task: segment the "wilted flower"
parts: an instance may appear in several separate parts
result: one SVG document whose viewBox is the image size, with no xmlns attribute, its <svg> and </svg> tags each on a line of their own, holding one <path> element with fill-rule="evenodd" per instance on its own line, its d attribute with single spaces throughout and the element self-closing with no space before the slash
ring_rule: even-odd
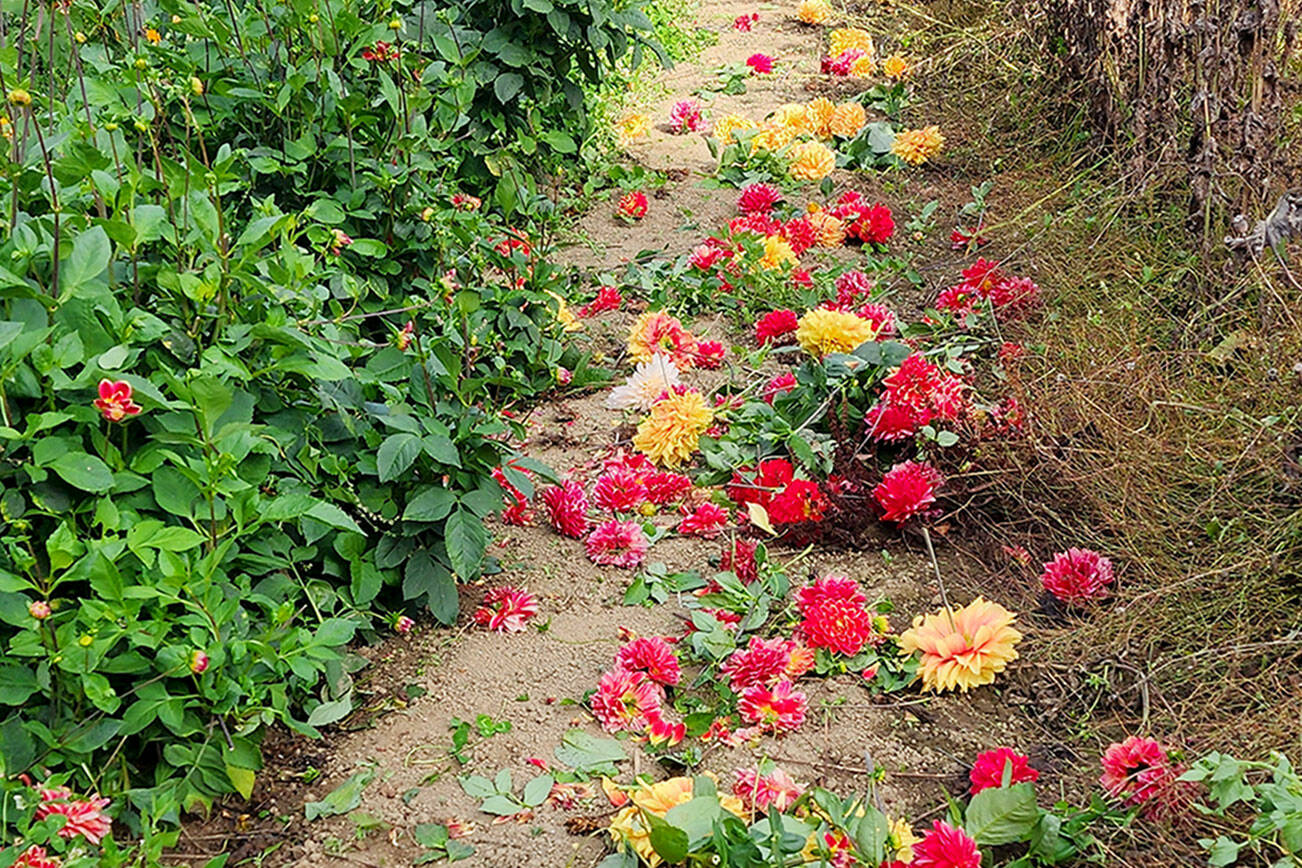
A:
<svg viewBox="0 0 1302 868">
<path fill-rule="evenodd" d="M 702 116 L 700 102 L 694 99 L 676 101 L 670 109 L 669 124 L 672 132 L 678 134 L 698 131 L 702 123 Z"/>
<path fill-rule="evenodd" d="M 1122 800 L 1128 805 L 1138 805 L 1158 798 L 1180 773 L 1170 762 L 1166 751 L 1155 739 L 1132 736 L 1119 743 L 1112 743 L 1101 757 L 1103 772 L 1099 782 L 1111 797 Z"/>
<path fill-rule="evenodd" d="M 66 787 L 40 788 L 41 804 L 36 808 L 35 819 L 40 820 L 52 815 L 63 815 L 67 820 L 57 833 L 60 838 L 71 839 L 80 835 L 93 845 L 98 845 L 111 829 L 111 820 L 103 811 L 111 801 L 96 794 L 84 800 L 73 799 L 71 791 Z"/>
<path fill-rule="evenodd" d="M 916 616 L 911 628 L 899 636 L 899 646 L 904 655 L 921 652 L 919 672 L 925 690 L 951 690 L 957 688 L 964 692 L 973 687 L 993 683 L 996 675 L 1018 656 L 1014 647 L 1023 635 L 1012 627 L 1016 616 L 1001 606 L 979 597 L 968 606 L 947 612 Z"/>
<path fill-rule="evenodd" d="M 802 348 L 812 356 L 821 359 L 831 353 L 850 353 L 861 344 L 873 340 L 876 335 L 872 324 L 850 313 L 819 308 L 810 311 L 800 318 L 796 338 Z"/>
<path fill-rule="evenodd" d="M 700 437 L 710 426 L 715 415 L 698 390 L 680 387 L 671 391 L 653 405 L 648 416 L 639 424 L 633 443 L 636 448 L 656 463 L 674 469 L 689 460 L 697 448 Z"/>
<path fill-rule="evenodd" d="M 1006 766 L 1011 766 L 1009 785 L 1024 782 L 1033 782 L 1039 779 L 1039 771 L 1029 766 L 1029 758 L 1008 747 L 1000 747 L 980 753 L 977 757 L 969 774 L 971 784 L 970 793 L 975 794 L 989 788 L 998 788 L 1003 786 L 1003 779 Z"/>
<path fill-rule="evenodd" d="M 400 50 L 387 42 L 381 41 L 377 41 L 373 47 L 364 48 L 361 53 L 361 57 L 369 62 L 387 62 L 395 60 L 400 56 Z"/>
<path fill-rule="evenodd" d="M 797 180 L 820 181 L 836 168 L 836 157 L 834 152 L 821 142 L 801 142 L 792 147 L 788 155 L 790 175 Z"/>
<path fill-rule="evenodd" d="M 746 65 L 749 66 L 754 74 L 770 74 L 773 70 L 773 58 L 767 55 L 760 53 L 755 53 L 746 59 Z"/>
<path fill-rule="evenodd" d="M 747 769 L 738 769 L 735 773 L 733 792 L 751 812 L 763 814 L 771 806 L 780 812 L 787 810 L 804 792 L 804 788 L 798 784 L 782 769 L 776 768 L 768 774 L 762 774 L 758 767 Z"/>
<path fill-rule="evenodd" d="M 511 633 L 523 631 L 527 621 L 538 614 L 539 606 L 537 598 L 526 590 L 512 586 L 501 586 L 487 590 L 482 603 L 473 614 L 475 622 L 493 631 Z"/>
<path fill-rule="evenodd" d="M 734 20 L 733 26 L 735 30 L 742 32 L 750 32 L 754 23 L 759 20 L 759 13 L 751 13 L 737 16 Z"/>
<path fill-rule="evenodd" d="M 860 28 L 836 28 L 829 33 L 829 44 L 828 53 L 831 57 L 835 58 L 851 50 L 858 50 L 871 57 L 875 57 L 876 53 L 875 43 L 870 33 Z"/>
<path fill-rule="evenodd" d="M 658 637 L 638 637 L 621 647 L 616 656 L 615 661 L 617 667 L 630 672 L 642 672 L 654 682 L 667 686 L 677 685 L 681 679 L 681 669 L 672 646 L 665 639 Z"/>
<path fill-rule="evenodd" d="M 458 210 L 469 211 L 473 211 L 478 210 L 482 204 L 481 198 L 475 196 L 458 192 L 452 195 L 450 201 L 453 207 Z M 524 251 L 527 256 L 528 254 L 527 244 Z"/>
<path fill-rule="evenodd" d="M 619 289 L 613 286 L 603 286 L 598 288 L 596 298 L 579 308 L 578 315 L 584 318 L 590 317 L 601 312 L 618 310 L 622 303 L 623 299 Z"/>
<path fill-rule="evenodd" d="M 632 512 L 647 501 L 647 489 L 640 475 L 629 469 L 618 467 L 609 470 L 597 479 L 593 488 L 593 502 L 599 508 L 617 512 Z"/>
<path fill-rule="evenodd" d="M 726 354 L 726 349 L 720 341 L 699 341 L 695 357 L 696 366 L 703 369 L 712 370 L 720 367 Z"/>
<path fill-rule="evenodd" d="M 648 722 L 646 730 L 647 741 L 655 747 L 669 747 L 679 744 L 686 736 L 686 727 L 683 722 L 671 723 L 664 718 L 662 709 L 647 714 Z"/>
<path fill-rule="evenodd" d="M 129 382 L 103 379 L 98 383 L 98 398 L 93 401 L 93 406 L 100 411 L 104 418 L 111 422 L 119 422 L 130 416 L 139 414 L 142 408 L 133 401 L 133 388 Z"/>
<path fill-rule="evenodd" d="M 956 828 L 941 820 L 935 820 L 933 825 L 912 848 L 913 852 L 912 868 L 981 868 L 981 854 L 977 847 L 975 840 L 960 828 Z"/>
<path fill-rule="evenodd" d="M 1043 565 L 1042 583 L 1044 588 L 1062 602 L 1075 605 L 1082 605 L 1104 598 L 1108 595 L 1108 587 L 1113 581 L 1113 570 L 1111 561 L 1094 550 L 1074 548 L 1055 554 L 1052 560 Z"/>
<path fill-rule="evenodd" d="M 615 126 L 615 135 L 619 147 L 626 148 L 649 135 L 651 124 L 649 116 L 643 113 L 631 113 L 623 117 Z"/>
<path fill-rule="evenodd" d="M 617 201 L 616 216 L 627 221 L 638 221 L 645 217 L 648 212 L 648 199 L 642 191 L 633 191 L 625 194 Z"/>
<path fill-rule="evenodd" d="M 638 731 L 645 729 L 648 723 L 648 714 L 659 710 L 663 695 L 663 689 L 644 673 L 615 668 L 605 673 L 600 679 L 598 688 L 591 700 L 593 713 L 607 732 Z"/>
<path fill-rule="evenodd" d="M 719 569 L 726 571 L 732 571 L 743 584 L 748 584 L 758 579 L 758 568 L 756 556 L 758 547 L 756 542 L 742 538 L 737 538 L 727 545 L 720 556 Z"/>
<path fill-rule="evenodd" d="M 935 490 L 942 484 L 943 480 L 939 473 L 928 464 L 910 461 L 897 464 L 885 474 L 882 481 L 873 490 L 874 498 L 883 511 L 883 520 L 894 521 L 900 526 L 935 502 Z"/>
<path fill-rule="evenodd" d="M 648 541 L 640 525 L 635 521 L 608 520 L 596 526 L 585 542 L 585 550 L 589 559 L 598 565 L 632 568 L 641 564 L 645 558 L 648 548 Z"/>
<path fill-rule="evenodd" d="M 945 139 L 937 126 L 933 125 L 922 129 L 904 130 L 897 133 L 892 147 L 892 153 L 908 164 L 919 165 L 936 156 L 944 145 Z"/>
<path fill-rule="evenodd" d="M 541 492 L 540 497 L 548 511 L 549 524 L 561 535 L 576 539 L 581 538 L 587 531 L 589 524 L 587 516 L 587 499 L 583 487 L 576 480 L 567 480 L 560 485 L 547 488 Z"/>
</svg>

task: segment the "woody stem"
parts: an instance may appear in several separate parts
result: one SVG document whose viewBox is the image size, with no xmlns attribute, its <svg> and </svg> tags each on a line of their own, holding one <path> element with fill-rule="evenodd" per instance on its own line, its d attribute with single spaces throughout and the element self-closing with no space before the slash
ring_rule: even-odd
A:
<svg viewBox="0 0 1302 868">
<path fill-rule="evenodd" d="M 943 607 L 951 629 L 955 629 L 952 610 L 950 605 L 941 571 L 938 564 L 928 526 L 922 525 L 922 531 L 928 554 L 936 576 Z"/>
</svg>

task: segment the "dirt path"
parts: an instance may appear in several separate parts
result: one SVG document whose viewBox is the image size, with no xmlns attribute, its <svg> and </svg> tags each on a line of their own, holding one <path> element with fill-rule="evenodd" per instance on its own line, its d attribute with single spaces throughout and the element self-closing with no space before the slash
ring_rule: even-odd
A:
<svg viewBox="0 0 1302 868">
<path fill-rule="evenodd" d="M 367 653 L 377 662 L 368 678 L 396 695 L 413 697 L 406 707 L 376 717 L 373 727 L 330 736 L 322 774 L 308 785 L 281 791 L 273 810 L 302 824 L 302 803 L 323 798 L 357 772 L 373 774 L 354 813 L 306 824 L 303 845 L 281 854 L 302 865 L 409 865 L 423 853 L 412 832 L 421 823 L 454 821 L 472 827 L 465 840 L 476 849 L 466 864 L 489 866 L 594 866 L 607 850 L 603 829 L 611 809 L 600 790 L 568 808 L 543 805 L 527 816 L 496 823 L 462 790 L 457 776 L 472 773 L 491 778 L 505 768 L 519 785 L 539 772 L 531 757 L 554 763 L 553 751 L 573 727 L 598 735 L 600 728 L 579 702 L 609 667 L 624 628 L 640 635 L 680 635 L 685 611 L 673 601 L 650 608 L 621 605 L 631 572 L 590 564 L 580 542 L 560 537 L 545 527 L 497 527 L 496 553 L 505 572 L 462 590 L 462 615 L 455 630 L 424 623 L 411 639 L 395 639 Z M 863 791 L 865 754 L 889 770 L 882 792 L 888 811 L 918 819 L 963 786 L 967 765 L 976 752 L 998 744 L 1017 744 L 1047 770 L 1054 765 L 995 687 L 964 697 L 922 699 L 911 691 L 885 699 L 871 696 L 856 677 L 801 681 L 810 699 L 810 722 L 782 740 L 767 738 L 756 748 L 710 748 L 703 767 L 724 777 L 764 756 L 775 758 L 802 783 L 818 783 L 844 792 Z M 658 127 L 633 155 L 647 167 L 678 171 L 645 220 L 629 228 L 598 208 L 579 227 L 592 244 L 573 247 L 568 262 L 585 267 L 610 268 L 649 248 L 677 255 L 734 213 L 735 193 L 701 188 L 700 177 L 715 165 L 701 136 L 675 136 Z M 745 95 L 716 95 L 707 109 L 716 118 L 733 110 L 758 119 L 781 103 L 810 99 L 822 50 L 822 30 L 795 24 L 783 10 L 765 10 L 749 34 L 733 30 L 732 19 L 756 7 L 728 0 L 705 3 L 700 23 L 720 32 L 719 42 L 698 60 L 662 75 L 672 95 L 648 110 L 657 121 L 667 117 L 669 104 L 718 79 L 710 70 L 762 51 L 778 59 L 775 75 L 751 78 Z M 893 536 L 876 548 L 858 552 L 772 550 L 779 562 L 800 558 L 788 571 L 792 578 L 838 570 L 860 581 L 870 596 L 890 597 L 898 606 L 892 627 L 903 630 L 913 613 L 939 605 L 926 561 Z M 618 414 L 602 407 L 604 392 L 544 405 L 531 416 L 527 451 L 559 471 L 582 475 L 616 442 Z M 504 636 L 474 627 L 469 617 L 487 586 L 524 585 L 540 597 L 542 629 Z M 720 553 L 721 543 L 674 537 L 656 543 L 649 558 L 673 569 L 700 568 Z M 453 719 L 473 721 L 479 714 L 510 723 L 510 730 L 485 738 L 472 734 L 459 762 L 451 757 Z M 615 313 L 589 324 L 594 340 L 612 345 L 625 333 L 631 314 Z M 619 769 L 623 783 L 639 772 L 663 776 L 655 762 L 627 743 L 631 759 Z"/>
</svg>

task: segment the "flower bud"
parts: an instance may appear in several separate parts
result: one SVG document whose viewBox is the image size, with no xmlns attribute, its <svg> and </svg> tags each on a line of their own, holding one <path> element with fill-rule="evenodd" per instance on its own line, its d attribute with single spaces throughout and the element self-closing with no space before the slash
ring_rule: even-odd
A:
<svg viewBox="0 0 1302 868">
<path fill-rule="evenodd" d="M 30 602 L 28 609 L 29 614 L 36 620 L 44 620 L 52 615 L 52 610 L 48 602 L 40 600 Z"/>
<path fill-rule="evenodd" d="M 134 63 L 135 68 L 139 70 L 143 70 L 147 68 L 149 64 L 148 59 L 141 57 L 135 60 Z"/>
<path fill-rule="evenodd" d="M 210 663 L 210 658 L 206 653 L 196 648 L 191 654 L 189 660 L 189 668 L 192 673 L 198 675 L 206 671 Z"/>
<path fill-rule="evenodd" d="M 392 18 L 388 23 L 388 27 L 390 30 L 397 31 L 402 28 L 402 20 L 398 18 Z"/>
<path fill-rule="evenodd" d="M 13 105 L 23 107 L 31 106 L 32 98 L 30 94 L 26 89 L 20 88 L 14 88 L 9 92 L 8 97 L 9 102 Z"/>
<path fill-rule="evenodd" d="M 75 41 L 79 44 L 85 44 L 87 40 L 87 37 L 85 33 L 79 31 L 74 34 Z"/>
<path fill-rule="evenodd" d="M 404 615 L 397 618 L 394 623 L 394 630 L 401 635 L 405 635 L 410 633 L 414 626 L 414 621 L 409 617 Z"/>
<path fill-rule="evenodd" d="M 82 634 L 77 641 L 79 645 L 84 648 L 90 647 L 93 643 L 93 637 L 88 634 Z"/>
</svg>

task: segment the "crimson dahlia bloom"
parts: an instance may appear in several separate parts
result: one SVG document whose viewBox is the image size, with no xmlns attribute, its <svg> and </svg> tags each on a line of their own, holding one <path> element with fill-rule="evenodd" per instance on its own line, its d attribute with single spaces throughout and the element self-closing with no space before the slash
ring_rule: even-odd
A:
<svg viewBox="0 0 1302 868">
<path fill-rule="evenodd" d="M 625 194 L 619 199 L 617 204 L 616 215 L 622 219 L 636 221 L 640 220 L 647 215 L 649 208 L 648 198 L 642 191 L 634 191 Z"/>
<path fill-rule="evenodd" d="M 44 847 L 33 845 L 23 852 L 13 864 L 13 868 L 61 868 L 61 861 L 56 855 L 48 855 Z"/>
<path fill-rule="evenodd" d="M 93 406 L 100 411 L 104 418 L 111 422 L 119 422 L 130 416 L 138 415 L 143 409 L 133 401 L 133 389 L 129 382 L 103 379 L 98 384 L 98 398 L 93 401 Z"/>
<path fill-rule="evenodd" d="M 695 357 L 695 365 L 699 368 L 710 370 L 717 369 L 721 366 L 726 355 L 726 348 L 720 341 L 698 341 Z"/>
<path fill-rule="evenodd" d="M 1072 605 L 1083 605 L 1105 598 L 1108 594 L 1108 587 L 1113 581 L 1113 569 L 1111 561 L 1094 550 L 1074 548 L 1055 554 L 1052 560 L 1043 565 L 1042 585 L 1060 601 Z"/>
<path fill-rule="evenodd" d="M 696 536 L 707 539 L 714 539 L 721 533 L 728 523 L 729 516 L 727 510 L 712 503 L 707 502 L 700 505 L 692 512 L 684 517 L 677 527 L 678 532 L 683 535 Z"/>
<path fill-rule="evenodd" d="M 623 468 L 614 468 L 597 478 L 593 488 L 593 501 L 597 507 L 617 513 L 635 512 L 648 498 L 647 488 L 642 479 L 642 474 Z"/>
<path fill-rule="evenodd" d="M 1008 747 L 1000 747 L 984 752 L 978 755 L 969 774 L 971 785 L 970 793 L 975 794 L 989 788 L 1001 788 L 1005 767 L 1011 763 L 1011 774 L 1009 785 L 1024 782 L 1033 782 L 1039 779 L 1039 771 L 1029 766 L 1029 758 Z"/>
<path fill-rule="evenodd" d="M 756 324 L 756 336 L 758 344 L 763 345 L 770 343 L 785 344 L 793 342 L 796 331 L 799 327 L 798 316 L 794 311 L 787 309 L 779 309 L 764 315 Z"/>
<path fill-rule="evenodd" d="M 683 474 L 667 471 L 650 473 L 643 478 L 647 489 L 647 499 L 653 504 L 660 506 L 677 502 L 683 499 L 692 491 L 694 487 L 690 478 Z"/>
<path fill-rule="evenodd" d="M 783 490 L 772 497 L 767 506 L 767 510 L 771 521 L 776 524 L 794 524 L 821 521 L 829 504 L 816 482 L 805 479 L 793 479 Z"/>
<path fill-rule="evenodd" d="M 616 666 L 630 672 L 644 672 L 652 681 L 668 686 L 677 685 L 681 679 L 681 669 L 673 649 L 665 639 L 658 637 L 639 637 L 620 648 L 615 658 Z"/>
<path fill-rule="evenodd" d="M 504 490 L 504 507 L 501 513 L 501 519 L 506 525 L 523 526 L 533 522 L 533 513 L 529 506 L 528 499 L 506 476 L 503 468 L 499 467 L 492 471 L 493 478 Z M 512 468 L 520 470 L 532 479 L 532 474 L 520 468 Z"/>
<path fill-rule="evenodd" d="M 847 577 L 829 575 L 800 590 L 797 595 L 797 607 L 803 618 L 796 630 L 812 648 L 821 648 L 848 656 L 853 656 L 880 639 L 874 627 L 873 616 L 866 606 L 866 599 L 857 582 Z"/>
<path fill-rule="evenodd" d="M 911 461 L 907 461 L 895 465 L 883 478 L 882 482 L 873 489 L 873 496 L 883 511 L 883 520 L 892 521 L 901 526 L 935 502 L 935 490 L 943 483 L 943 479 L 937 471 L 928 464 Z"/>
<path fill-rule="evenodd" d="M 58 836 L 65 839 L 71 839 L 80 835 L 93 845 L 98 845 L 111 829 L 111 820 L 103 811 L 111 801 L 96 794 L 86 799 L 73 799 L 70 789 L 65 786 L 39 789 L 42 802 L 36 809 L 35 818 L 41 820 L 52 815 L 63 815 L 66 819 L 65 825 L 57 832 Z"/>
<path fill-rule="evenodd" d="M 981 868 L 981 854 L 977 847 L 976 842 L 961 829 L 956 828 L 943 821 L 938 820 L 933 823 L 932 828 L 924 833 L 920 841 L 913 845 L 913 868 Z"/>
<path fill-rule="evenodd" d="M 761 685 L 754 685 L 744 689 L 738 707 L 743 719 L 763 730 L 779 734 L 797 729 L 805 720 L 807 708 L 807 698 L 805 694 L 795 690 L 792 681 L 783 679 L 777 682 L 772 688 Z"/>
<path fill-rule="evenodd" d="M 1183 771 L 1170 763 L 1166 750 L 1155 739 L 1132 736 L 1119 743 L 1112 743 L 1100 758 L 1103 772 L 1099 782 L 1111 797 L 1122 800 L 1127 805 L 1138 805 L 1160 798 Z"/>
<path fill-rule="evenodd" d="M 663 689 L 643 673 L 617 668 L 607 672 L 601 677 L 597 691 L 591 699 L 593 713 L 607 732 L 640 731 L 647 728 L 651 716 L 658 715 L 663 697 Z"/>
<path fill-rule="evenodd" d="M 721 554 L 719 566 L 720 570 L 732 571 L 743 584 L 749 584 L 758 578 L 758 569 L 756 560 L 757 544 L 753 541 L 738 538 L 725 548 Z"/>
<path fill-rule="evenodd" d="M 580 307 L 577 312 L 580 317 L 585 318 L 593 316 L 598 313 L 618 310 L 622 304 L 623 298 L 618 288 L 611 286 L 603 286 L 598 288 L 596 296 L 592 301 Z"/>
<path fill-rule="evenodd" d="M 671 131 L 676 134 L 682 134 L 699 130 L 702 124 L 702 115 L 700 103 L 693 99 L 676 101 L 670 111 L 669 123 Z"/>
<path fill-rule="evenodd" d="M 766 384 L 762 396 L 766 403 L 772 404 L 778 395 L 789 393 L 795 390 L 797 383 L 795 375 L 789 372 L 785 372 L 774 377 Z"/>
<path fill-rule="evenodd" d="M 728 676 L 732 691 L 742 693 L 746 688 L 756 685 L 769 686 L 784 678 L 794 680 L 810 670 L 815 662 L 813 653 L 793 640 L 784 640 L 780 638 L 764 639 L 752 635 L 746 648 L 734 650 L 721 668 L 721 672 Z"/>
<path fill-rule="evenodd" d="M 762 53 L 755 53 L 746 59 L 746 65 L 750 67 L 753 74 L 772 74 L 774 62 L 773 58 Z"/>
<path fill-rule="evenodd" d="M 588 502 L 583 487 L 577 481 L 567 480 L 562 485 L 550 487 L 541 492 L 540 497 L 548 512 L 549 523 L 555 531 L 566 537 L 579 539 L 586 533 L 589 526 L 587 515 Z"/>
<path fill-rule="evenodd" d="M 738 210 L 743 214 L 749 214 L 753 213 L 768 214 L 778 202 L 783 199 L 783 192 L 774 185 L 765 183 L 754 183 L 745 186 L 741 189 L 738 201 Z"/>
</svg>

